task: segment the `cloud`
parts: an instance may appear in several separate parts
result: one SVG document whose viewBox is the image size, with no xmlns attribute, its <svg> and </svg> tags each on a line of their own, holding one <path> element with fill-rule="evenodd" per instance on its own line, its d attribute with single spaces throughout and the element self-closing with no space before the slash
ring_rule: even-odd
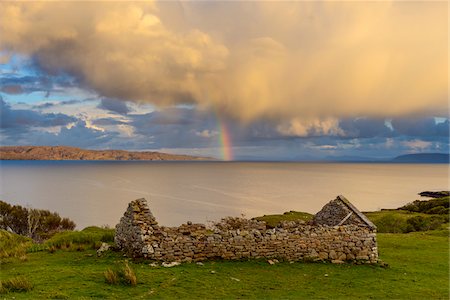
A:
<svg viewBox="0 0 450 300">
<path fill-rule="evenodd" d="M 195 132 L 196 135 L 205 138 L 212 138 L 218 135 L 219 133 L 219 132 L 215 130 L 211 130 L 205 129 L 204 130 Z"/>
<path fill-rule="evenodd" d="M 433 143 L 426 141 L 416 139 L 414 140 L 409 141 L 405 141 L 404 140 L 403 145 L 412 150 L 420 152 L 421 151 L 427 150 L 429 148 L 433 145 Z"/>
<path fill-rule="evenodd" d="M 0 99 L 0 123 L 2 129 L 9 128 L 41 127 L 64 126 L 77 120 L 76 118 L 64 114 L 58 113 L 49 113 L 47 114 L 25 109 L 14 109 L 7 103 L 2 99 Z"/>
<path fill-rule="evenodd" d="M 341 120 L 340 119 L 339 126 L 344 133 L 341 135 L 351 138 L 369 138 L 382 136 L 383 137 L 388 137 L 394 135 L 393 131 L 387 125 L 385 119 L 379 118 L 365 118 L 347 119 L 349 118 Z"/>
<path fill-rule="evenodd" d="M 278 125 L 277 129 L 280 134 L 286 136 L 306 137 L 309 136 L 323 136 L 325 135 L 340 136 L 345 134 L 339 126 L 339 121 L 334 118 L 328 118 L 326 119 L 317 119 L 311 120 L 293 119 L 289 122 Z"/>
<path fill-rule="evenodd" d="M 2 85 L 0 89 L 1 92 L 8 94 L 20 94 L 24 92 L 21 86 L 19 85 Z"/>
<path fill-rule="evenodd" d="M 100 103 L 98 107 L 107 110 L 120 114 L 125 115 L 129 113 L 130 109 L 125 102 L 114 99 L 111 99 L 103 98 Z"/>
<path fill-rule="evenodd" d="M 20 130 L 2 129 L 2 145 L 64 145 L 84 148 L 103 149 L 109 148 L 110 143 L 115 143 L 120 144 L 120 140 L 116 138 L 120 135 L 115 132 L 104 132 L 88 126 L 85 121 L 78 121 L 71 127 L 69 128 L 62 126 L 58 132 L 50 132 L 31 127 L 23 128 Z"/>
<path fill-rule="evenodd" d="M 448 48 L 447 3 L 441 2 L 293 2 L 229 2 L 218 1 L 210 3 L 198 2 L 136 2 L 110 2 L 94 3 L 54 2 L 22 3 L 4 2 L 0 4 L 0 33 L 2 37 L 1 50 L 8 53 L 19 53 L 33 58 L 42 70 L 48 74 L 69 74 L 87 89 L 94 89 L 101 97 L 151 103 L 162 106 L 189 103 L 228 115 L 245 122 L 263 119 L 282 121 L 297 119 L 321 120 L 360 117 L 395 117 L 409 115 L 448 116 L 447 66 L 448 62 Z M 295 136 L 323 130 L 325 126 L 307 125 L 295 120 L 281 130 Z"/>
<path fill-rule="evenodd" d="M 449 119 L 437 124 L 434 118 L 398 118 L 391 121 L 392 125 L 395 131 L 400 135 L 415 136 L 423 137 L 436 136 L 449 137 Z"/>
</svg>

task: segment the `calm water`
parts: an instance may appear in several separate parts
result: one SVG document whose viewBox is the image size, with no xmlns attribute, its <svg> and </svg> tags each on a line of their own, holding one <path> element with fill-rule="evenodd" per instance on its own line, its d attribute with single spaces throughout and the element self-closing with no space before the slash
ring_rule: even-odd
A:
<svg viewBox="0 0 450 300">
<path fill-rule="evenodd" d="M 244 214 L 249 217 L 295 210 L 315 213 L 325 204 L 339 194 L 343 194 L 361 210 L 376 210 L 382 208 L 395 208 L 418 198 L 417 193 L 426 190 L 444 190 L 449 188 L 449 170 L 446 164 L 340 164 L 318 163 L 275 163 L 169 162 L 37 162 L 28 161 L 16 162 L 2 161 L 0 165 L 0 199 L 12 203 L 55 211 L 74 220 L 80 229 L 90 225 L 116 225 L 125 210 L 128 202 L 134 199 L 144 197 L 150 202 L 150 208 L 161 225 L 178 225 L 186 221 L 203 222 L 230 215 L 237 216 Z"/>
</svg>

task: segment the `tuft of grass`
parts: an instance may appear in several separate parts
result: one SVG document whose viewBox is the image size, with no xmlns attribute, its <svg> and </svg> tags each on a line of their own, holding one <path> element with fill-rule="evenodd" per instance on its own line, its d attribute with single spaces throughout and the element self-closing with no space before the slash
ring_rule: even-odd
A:
<svg viewBox="0 0 450 300">
<path fill-rule="evenodd" d="M 306 222 L 312 220 L 313 216 L 313 215 L 305 212 L 291 211 L 287 212 L 283 213 L 285 214 L 264 215 L 264 216 L 252 218 L 255 220 L 261 221 L 265 221 L 268 227 L 272 227 L 273 228 L 277 226 L 281 221 L 292 221 L 301 220 Z"/>
<path fill-rule="evenodd" d="M 33 285 L 32 284 L 27 278 L 19 276 L 20 277 L 15 277 L 4 281 L 0 281 L 0 293 L 3 294 L 11 292 L 25 292 L 29 291 L 33 289 Z"/>
<path fill-rule="evenodd" d="M 32 240 L 26 237 L 9 232 L 4 230 L 0 230 L 0 259 L 16 257 L 21 257 L 25 255 L 28 247 L 32 244 Z"/>
<path fill-rule="evenodd" d="M 106 283 L 110 284 L 111 285 L 115 285 L 121 283 L 122 285 L 135 286 L 136 286 L 137 282 L 137 278 L 135 273 L 134 271 L 130 266 L 127 261 L 125 261 L 123 266 L 119 269 L 115 269 L 108 268 L 104 273 L 103 272 Z"/>
<path fill-rule="evenodd" d="M 104 273 L 104 275 L 106 283 L 114 285 L 119 283 L 119 275 L 117 271 L 113 270 L 110 268 L 108 268 Z"/>
<path fill-rule="evenodd" d="M 134 271 L 133 270 L 129 265 L 128 262 L 125 262 L 122 275 L 123 282 L 127 285 L 134 286 L 136 286 L 137 282 L 137 278 Z"/>
</svg>

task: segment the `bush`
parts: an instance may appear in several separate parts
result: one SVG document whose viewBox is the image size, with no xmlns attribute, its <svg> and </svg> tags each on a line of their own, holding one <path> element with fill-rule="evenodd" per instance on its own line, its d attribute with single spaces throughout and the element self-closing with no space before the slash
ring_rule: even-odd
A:
<svg viewBox="0 0 450 300">
<path fill-rule="evenodd" d="M 376 221 L 375 224 L 377 227 L 377 231 L 383 233 L 402 233 L 407 232 L 407 225 L 404 218 L 401 217 L 394 214 L 388 214 L 384 216 L 383 216 Z"/>
<path fill-rule="evenodd" d="M 46 239 L 58 232 L 66 230 L 73 230 L 76 226 L 74 222 L 67 218 L 61 218 L 58 213 L 46 210 L 30 209 L 25 208 L 19 205 L 11 205 L 0 200 L 0 229 L 10 231 L 20 235 L 28 236 L 29 237 L 36 241 L 41 241 Z"/>
<path fill-rule="evenodd" d="M 429 214 L 433 214 L 448 215 L 450 211 L 449 208 L 445 208 L 444 206 L 437 206 L 430 209 L 425 213 Z"/>
<path fill-rule="evenodd" d="M 427 217 L 419 216 L 414 216 L 416 217 L 409 218 L 407 221 L 407 232 L 433 230 L 439 228 L 444 221 L 440 216 L 434 216 L 426 218 Z"/>
<path fill-rule="evenodd" d="M 23 277 L 15 277 L 8 280 L 2 281 L 0 281 L 0 293 L 5 294 L 3 293 L 14 292 L 26 292 L 32 289 L 33 285 L 31 283 L 27 278 Z"/>
<path fill-rule="evenodd" d="M 407 204 L 405 206 L 398 208 L 401 210 L 405 210 L 413 212 L 419 212 L 429 214 L 448 214 L 449 210 L 449 197 L 441 197 L 443 198 L 438 198 L 429 200 L 419 201 L 421 200 L 416 200 L 412 202 Z M 434 209 L 436 208 L 439 207 L 439 209 L 435 210 Z M 446 209 L 442 209 L 442 207 L 444 208 Z"/>
<path fill-rule="evenodd" d="M 368 217 L 377 227 L 377 231 L 381 233 L 405 233 L 409 232 L 433 230 L 440 228 L 444 224 L 448 223 L 448 216 L 440 215 L 429 215 L 421 213 L 412 212 L 400 210 L 389 210 L 387 211 L 371 212 L 365 213 Z"/>
</svg>

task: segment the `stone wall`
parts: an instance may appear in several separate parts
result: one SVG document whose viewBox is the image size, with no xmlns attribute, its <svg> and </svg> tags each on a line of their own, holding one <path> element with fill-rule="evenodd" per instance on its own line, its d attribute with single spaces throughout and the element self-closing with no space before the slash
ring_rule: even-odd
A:
<svg viewBox="0 0 450 300">
<path fill-rule="evenodd" d="M 240 218 L 227 218 L 215 223 L 211 229 L 207 229 L 204 224 L 193 224 L 189 222 L 178 227 L 160 227 L 149 210 L 145 199 L 138 199 L 130 203 L 126 212 L 117 226 L 115 239 L 117 246 L 125 251 L 132 257 L 142 257 L 155 260 L 169 262 L 186 262 L 220 258 L 230 260 L 253 258 L 276 258 L 290 261 L 311 260 L 324 260 L 340 263 L 346 261 L 359 261 L 375 263 L 378 259 L 376 236 L 376 229 L 363 223 L 335 226 L 308 224 L 302 221 L 281 222 L 276 228 L 267 229 L 265 222 Z"/>
</svg>

